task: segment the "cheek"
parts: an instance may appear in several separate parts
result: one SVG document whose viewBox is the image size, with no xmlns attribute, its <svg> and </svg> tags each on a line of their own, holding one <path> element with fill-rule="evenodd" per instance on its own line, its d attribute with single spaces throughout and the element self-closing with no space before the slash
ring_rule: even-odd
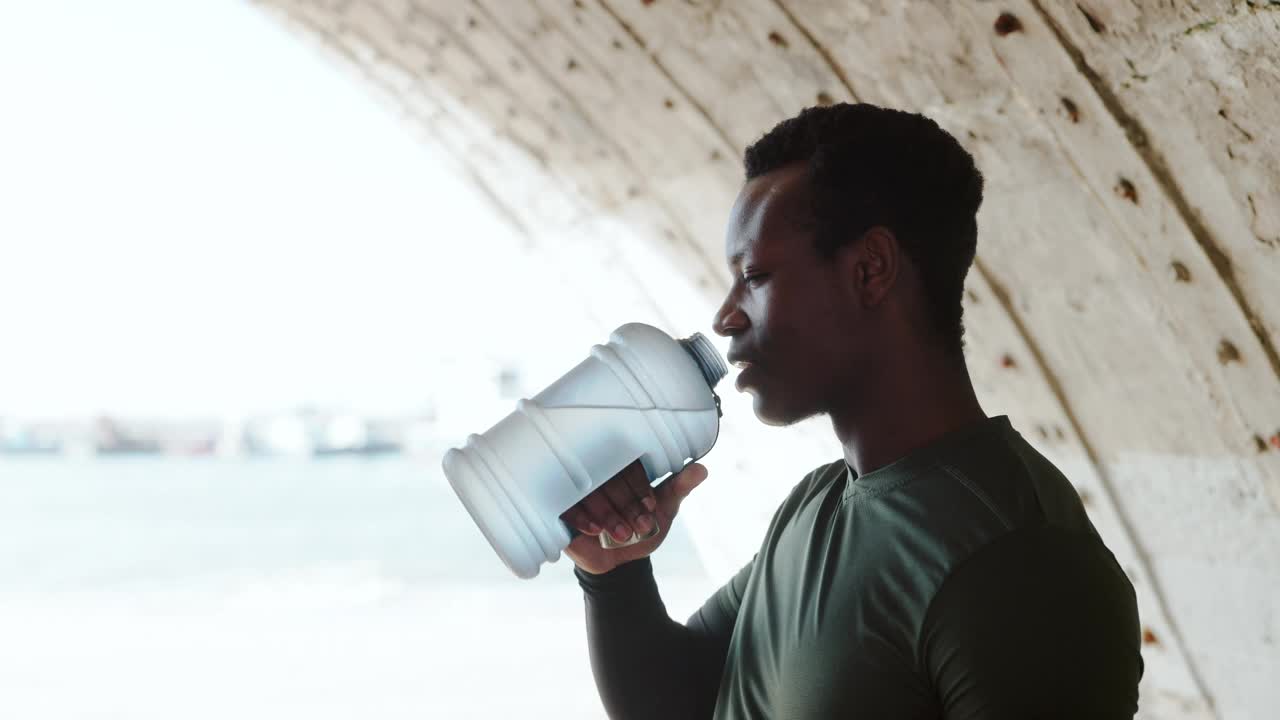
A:
<svg viewBox="0 0 1280 720">
<path fill-rule="evenodd" d="M 791 288 L 789 292 L 777 292 L 768 303 L 760 306 L 760 325 L 768 331 L 767 335 L 777 343 L 786 343 L 780 349 L 812 352 L 828 349 L 821 346 L 830 345 L 832 333 L 837 331 L 842 321 L 838 314 L 841 308 L 817 288 Z"/>
</svg>

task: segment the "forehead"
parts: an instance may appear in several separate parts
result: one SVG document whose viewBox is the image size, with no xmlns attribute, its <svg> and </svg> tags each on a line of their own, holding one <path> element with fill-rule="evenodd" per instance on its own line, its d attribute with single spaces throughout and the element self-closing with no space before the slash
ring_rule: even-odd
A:
<svg viewBox="0 0 1280 720">
<path fill-rule="evenodd" d="M 807 167 L 802 163 L 795 163 L 746 181 L 731 210 L 726 235 L 725 256 L 730 269 L 752 258 L 774 256 L 796 247 L 791 237 L 800 234 L 809 213 L 807 198 Z"/>
</svg>

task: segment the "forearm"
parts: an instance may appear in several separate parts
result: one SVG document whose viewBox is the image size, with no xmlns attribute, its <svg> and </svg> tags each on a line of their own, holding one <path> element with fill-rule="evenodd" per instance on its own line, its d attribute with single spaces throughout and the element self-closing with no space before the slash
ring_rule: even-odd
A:
<svg viewBox="0 0 1280 720">
<path fill-rule="evenodd" d="M 660 597 L 648 557 L 622 565 L 610 573 L 596 576 L 574 568 L 584 592 L 587 630 L 592 669 L 603 704 L 613 720 L 710 718 L 713 711 L 727 644 L 698 625 L 697 617 L 687 626 L 671 619 Z"/>
</svg>

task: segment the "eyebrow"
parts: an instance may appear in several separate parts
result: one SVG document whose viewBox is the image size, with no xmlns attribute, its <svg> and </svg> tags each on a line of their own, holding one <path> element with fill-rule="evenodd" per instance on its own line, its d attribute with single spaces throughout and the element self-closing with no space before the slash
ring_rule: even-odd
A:
<svg viewBox="0 0 1280 720">
<path fill-rule="evenodd" d="M 728 263 L 730 267 L 731 267 L 737 264 L 741 261 L 745 254 L 746 253 L 740 252 L 729 258 Z"/>
</svg>

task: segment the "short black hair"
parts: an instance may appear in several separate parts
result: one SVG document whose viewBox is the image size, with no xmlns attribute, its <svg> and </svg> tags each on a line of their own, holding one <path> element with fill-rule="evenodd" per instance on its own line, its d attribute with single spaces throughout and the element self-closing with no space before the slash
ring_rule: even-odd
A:
<svg viewBox="0 0 1280 720">
<path fill-rule="evenodd" d="M 817 252 L 830 261 L 838 249 L 877 225 L 889 228 L 921 274 L 934 328 L 949 351 L 963 355 L 962 302 L 965 278 L 975 256 L 977 233 L 976 215 L 982 199 L 983 178 L 969 153 L 933 120 L 922 115 L 865 104 L 838 104 L 807 108 L 794 117 L 783 121 L 746 149 L 743 160 L 747 180 L 799 162 L 807 163 Z"/>
</svg>

